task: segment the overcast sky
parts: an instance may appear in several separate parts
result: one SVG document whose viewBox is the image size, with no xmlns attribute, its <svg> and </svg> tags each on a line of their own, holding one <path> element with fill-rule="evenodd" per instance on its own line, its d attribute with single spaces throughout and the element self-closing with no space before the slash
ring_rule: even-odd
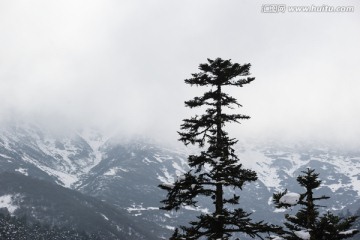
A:
<svg viewBox="0 0 360 240">
<path fill-rule="evenodd" d="M 355 6 L 354 13 L 262 13 L 262 4 L 283 3 L 274 1 L 202 0 L 195 1 L 149 0 L 139 1 L 101 0 L 48 0 L 26 1 L 0 1 L 0 114 L 3 119 L 15 116 L 63 126 L 93 126 L 129 133 L 144 134 L 176 140 L 181 120 L 192 115 L 193 111 L 184 107 L 184 101 L 199 94 L 203 89 L 186 86 L 183 81 L 197 71 L 198 65 L 208 58 L 220 57 L 235 62 L 252 64 L 252 75 L 257 79 L 250 84 L 231 91 L 244 106 L 239 112 L 250 115 L 251 119 L 238 126 L 231 126 L 231 132 L 237 137 L 245 136 L 284 137 L 291 139 L 316 139 L 360 143 L 360 5 L 357 1 L 327 1 L 330 6 Z M 291 1 L 292 5 L 317 5 L 316 1 Z"/>
</svg>

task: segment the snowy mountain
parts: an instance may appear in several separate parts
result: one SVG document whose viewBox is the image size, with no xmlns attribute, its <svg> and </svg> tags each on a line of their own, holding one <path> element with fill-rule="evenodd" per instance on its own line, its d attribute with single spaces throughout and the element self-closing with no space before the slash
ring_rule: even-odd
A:
<svg viewBox="0 0 360 240">
<path fill-rule="evenodd" d="M 10 215 L 21 217 L 26 216 L 27 222 L 31 224 L 39 223 L 46 226 L 55 226 L 59 228 L 64 228 L 73 229 L 79 232 L 84 232 L 97 235 L 101 239 L 156 239 L 150 232 L 139 225 L 138 222 L 131 220 L 125 212 L 115 208 L 92 197 L 86 196 L 76 191 L 45 181 L 37 179 L 17 173 L 1 173 L 0 176 L 0 209 L 5 207 Z"/>
<path fill-rule="evenodd" d="M 173 228 L 180 224 L 184 224 L 195 217 L 200 212 L 212 211 L 212 205 L 206 201 L 201 201 L 201 206 L 196 209 L 190 207 L 180 212 L 168 212 L 159 210 L 161 200 L 165 198 L 165 192 L 157 187 L 160 183 L 170 183 L 189 169 L 186 160 L 190 150 L 185 148 L 179 149 L 167 148 L 148 139 L 141 138 L 123 139 L 119 136 L 110 138 L 103 136 L 95 131 L 85 131 L 56 134 L 33 125 L 23 124 L 4 128 L 0 132 L 0 172 L 14 172 L 40 179 L 66 187 L 97 198 L 119 210 L 124 211 L 135 221 L 148 224 L 150 222 L 156 223 L 150 231 L 158 237 L 168 236 Z M 286 145 L 272 142 L 247 141 L 237 145 L 237 153 L 245 167 L 255 170 L 258 174 L 259 180 L 253 184 L 248 184 L 240 194 L 242 206 L 245 210 L 254 212 L 252 218 L 280 223 L 284 213 L 275 210 L 271 203 L 272 193 L 286 188 L 293 192 L 301 191 L 295 181 L 300 172 L 308 167 L 315 168 L 323 182 L 319 194 L 325 194 L 331 197 L 326 203 L 328 209 L 337 210 L 342 210 L 349 207 L 353 212 L 360 208 L 360 151 L 351 151 L 327 146 L 303 144 L 290 144 Z M 7 199 L 5 193 L 1 197 Z"/>
</svg>

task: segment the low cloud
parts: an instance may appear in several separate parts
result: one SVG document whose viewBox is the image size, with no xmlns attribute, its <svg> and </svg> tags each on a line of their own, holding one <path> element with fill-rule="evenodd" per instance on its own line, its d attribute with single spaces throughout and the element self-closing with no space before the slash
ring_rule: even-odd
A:
<svg viewBox="0 0 360 240">
<path fill-rule="evenodd" d="M 204 90 L 184 85 L 183 81 L 197 71 L 197 66 L 208 58 L 220 57 L 242 63 L 252 63 L 252 73 L 257 79 L 247 87 L 229 90 L 245 106 L 238 111 L 253 117 L 241 125 L 229 127 L 235 136 L 276 137 L 295 139 L 316 139 L 354 143 L 359 142 L 360 130 L 358 124 L 360 104 L 359 83 L 360 71 L 356 64 L 360 61 L 360 37 L 359 14 L 352 13 L 307 13 L 261 14 L 261 3 L 230 1 L 226 4 L 220 4 L 216 1 L 180 2 L 155 1 L 151 2 L 95 1 L 39 1 L 32 3 L 25 1 L 8 1 L 0 3 L 0 111 L 2 119 L 18 117 L 57 126 L 85 127 L 94 126 L 107 131 L 116 131 L 128 134 L 144 134 L 164 139 L 176 139 L 181 120 L 192 115 L 193 111 L 184 107 L 184 101 L 200 94 Z"/>
</svg>

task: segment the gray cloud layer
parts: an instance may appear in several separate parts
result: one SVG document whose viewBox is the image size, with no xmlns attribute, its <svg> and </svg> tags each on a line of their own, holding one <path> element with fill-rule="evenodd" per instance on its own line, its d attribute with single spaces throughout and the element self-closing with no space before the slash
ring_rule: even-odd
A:
<svg viewBox="0 0 360 240">
<path fill-rule="evenodd" d="M 0 111 L 2 118 L 14 115 L 62 125 L 85 126 L 89 125 L 131 133 L 142 133 L 174 139 L 182 119 L 193 115 L 192 111 L 184 108 L 183 101 L 199 94 L 202 90 L 185 86 L 183 80 L 198 70 L 197 66 L 208 58 L 230 58 L 235 62 L 253 64 L 252 73 L 257 79 L 252 84 L 240 89 L 231 90 L 244 106 L 240 112 L 251 115 L 252 119 L 240 126 L 232 126 L 231 130 L 239 135 L 299 138 L 310 138 L 356 142 L 360 141 L 359 119 L 360 115 L 360 69 L 357 65 L 360 61 L 360 5 L 355 1 L 347 1 L 346 5 L 355 6 L 355 13 L 291 13 L 267 14 L 261 13 L 262 2 L 246 1 L 164 1 L 67 0 L 63 1 L 48 0 L 28 1 L 0 1 Z M 329 6 L 343 6 L 345 1 L 328 1 Z M 296 1 L 296 5 L 311 5 L 315 2 Z"/>
</svg>

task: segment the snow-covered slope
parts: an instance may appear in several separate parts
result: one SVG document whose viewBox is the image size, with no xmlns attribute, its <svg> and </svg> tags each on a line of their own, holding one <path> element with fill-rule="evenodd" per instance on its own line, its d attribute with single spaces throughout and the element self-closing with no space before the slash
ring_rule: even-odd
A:
<svg viewBox="0 0 360 240">
<path fill-rule="evenodd" d="M 136 219 L 148 220 L 158 223 L 159 227 L 156 231 L 166 234 L 180 223 L 185 223 L 192 219 L 200 212 L 212 211 L 210 203 L 203 201 L 198 209 L 189 208 L 181 212 L 166 212 L 159 209 L 161 200 L 165 198 L 165 192 L 157 187 L 160 183 L 171 183 L 178 177 L 188 170 L 187 157 L 189 150 L 185 149 L 170 149 L 143 138 L 137 138 L 124 140 L 120 137 L 109 139 L 92 130 L 59 134 L 53 134 L 36 126 L 22 125 L 8 128 L 3 128 L 0 132 L 0 171 L 6 171 L 15 172 L 49 181 L 96 197 L 120 209 L 124 209 Z M 256 183 L 247 185 L 241 193 L 241 202 L 244 209 L 253 212 L 254 218 L 263 219 L 279 219 L 284 213 L 277 213 L 269 201 L 273 192 L 287 188 L 291 192 L 301 192 L 295 178 L 308 167 L 315 168 L 320 174 L 323 184 L 319 194 L 326 194 L 332 198 L 325 203 L 329 209 L 340 210 L 353 204 L 353 209 L 359 208 L 360 190 L 360 151 L 350 151 L 327 146 L 308 144 L 284 144 L 252 141 L 239 143 L 236 150 L 243 165 L 257 172 L 259 179 Z"/>
<path fill-rule="evenodd" d="M 322 182 L 322 190 L 332 197 L 334 201 L 330 201 L 331 206 L 334 210 L 341 209 L 350 204 L 357 202 L 360 197 L 360 151 L 349 150 L 345 150 L 333 147 L 305 144 L 295 144 L 286 146 L 272 143 L 253 144 L 251 145 L 244 143 L 238 152 L 240 159 L 243 159 L 244 166 L 254 170 L 258 173 L 259 181 L 265 184 L 269 190 L 274 191 L 295 188 L 294 183 L 296 177 L 307 168 L 315 168 Z M 344 195 L 348 197 L 347 201 L 341 200 L 342 204 L 336 204 L 335 197 Z"/>
<path fill-rule="evenodd" d="M 0 159 L 2 162 L 3 170 L 13 170 L 24 174 L 37 176 L 37 172 L 42 171 L 40 178 L 50 178 L 60 185 L 71 188 L 75 183 L 79 183 L 81 177 L 85 175 L 95 166 L 101 161 L 102 156 L 100 148 L 105 142 L 102 136 L 93 131 L 83 131 L 79 133 L 61 134 L 54 134 L 33 125 L 21 124 L 1 129 L 0 134 Z"/>
</svg>

